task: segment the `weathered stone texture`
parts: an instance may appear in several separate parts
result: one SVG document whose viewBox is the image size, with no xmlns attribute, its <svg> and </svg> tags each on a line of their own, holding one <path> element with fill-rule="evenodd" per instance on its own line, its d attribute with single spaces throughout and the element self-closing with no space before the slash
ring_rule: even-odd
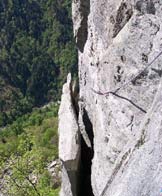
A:
<svg viewBox="0 0 162 196">
<path fill-rule="evenodd" d="M 86 32 L 83 32 L 85 29 L 81 22 L 84 9 L 80 12 L 80 7 L 84 0 L 77 0 L 73 2 L 73 11 L 74 29 L 76 41 L 80 39 L 78 32 L 82 29 L 82 34 L 87 34 L 86 39 L 82 45 L 82 48 L 78 47 L 79 51 L 79 67 L 80 101 L 79 106 L 86 110 L 92 124 L 94 137 L 93 142 L 94 156 L 92 162 L 91 180 L 93 192 L 95 196 L 159 196 L 162 185 L 162 105 L 162 88 L 161 84 L 162 56 L 161 56 L 141 74 L 118 91 L 117 96 L 112 94 L 105 96 L 95 93 L 94 90 L 102 92 L 113 91 L 128 81 L 147 66 L 162 50 L 162 1 L 152 0 L 90 0 L 88 17 L 86 11 L 87 25 Z"/>
<path fill-rule="evenodd" d="M 84 48 L 84 53 L 80 52 L 79 57 L 80 97 L 84 100 L 84 104 L 93 124 L 94 134 L 94 155 L 92 169 L 92 181 L 93 191 L 96 196 L 100 195 L 108 181 L 110 182 L 104 195 L 111 196 L 128 195 L 132 196 L 147 195 L 154 196 L 158 195 L 161 187 L 160 175 L 162 175 L 160 171 L 162 168 L 161 163 L 160 148 L 161 144 L 158 142 L 155 148 L 155 139 L 154 134 L 159 135 L 157 137 L 160 142 L 160 123 L 162 118 L 160 114 L 160 108 L 156 108 L 152 114 L 150 125 L 145 131 L 146 138 L 151 132 L 153 137 L 149 137 L 140 147 L 133 147 L 133 143 L 138 141 L 142 131 L 140 127 L 147 115 L 136 108 L 128 102 L 117 97 L 111 95 L 107 97 L 95 94 L 91 89 L 99 90 L 103 92 L 116 89 L 119 86 L 127 81 L 140 70 L 148 64 L 162 49 L 161 41 L 162 35 L 162 15 L 160 11 L 162 8 L 160 1 L 141 1 L 102 0 L 98 1 L 91 1 L 90 4 L 91 9 L 88 22 L 88 38 Z M 149 67 L 145 74 L 133 84 L 131 83 L 119 92 L 120 95 L 127 97 L 147 111 L 149 111 L 158 87 L 160 77 Z M 158 69 L 162 69 L 162 56 L 151 67 Z M 130 148 L 133 152 L 122 162 L 122 156 L 125 151 L 129 151 Z M 154 151 L 149 156 L 149 149 Z"/>
<path fill-rule="evenodd" d="M 63 196 L 67 195 L 70 196 L 76 196 L 77 194 L 77 179 L 79 167 L 80 151 L 80 136 L 78 128 L 77 116 L 73 105 L 72 94 L 72 90 L 71 75 L 69 74 L 67 78 L 67 82 L 63 87 L 63 92 L 61 100 L 61 103 L 59 111 L 59 126 L 58 130 L 59 134 L 59 157 L 62 163 L 62 184 L 61 191 L 60 195 Z"/>
</svg>

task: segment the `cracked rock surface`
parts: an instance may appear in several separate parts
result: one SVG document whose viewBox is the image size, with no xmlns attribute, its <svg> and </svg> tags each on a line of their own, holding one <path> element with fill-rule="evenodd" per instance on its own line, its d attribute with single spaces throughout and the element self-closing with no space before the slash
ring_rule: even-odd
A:
<svg viewBox="0 0 162 196">
<path fill-rule="evenodd" d="M 85 109 L 93 128 L 93 155 L 91 169 L 91 187 L 94 196 L 159 196 L 162 188 L 162 86 L 162 82 L 161 78 L 162 68 L 162 55 L 158 55 L 162 50 L 162 1 L 156 0 L 90 0 L 88 9 L 82 9 L 85 1 L 83 0 L 73 0 L 73 12 L 74 30 L 75 38 L 81 42 L 78 46 L 79 54 L 79 83 L 80 87 L 79 98 L 79 116 L 83 116 L 81 112 Z M 110 90 L 112 92 L 122 86 L 123 86 L 116 94 L 102 95 Z M 79 120 L 79 127 L 83 127 L 84 122 Z M 82 39 L 82 35 L 86 35 L 86 39 Z M 137 73 L 141 73 L 138 77 L 134 77 Z M 156 59 L 152 64 L 149 63 Z M 124 85 L 129 81 L 128 85 Z"/>
<path fill-rule="evenodd" d="M 60 195 L 63 196 L 67 195 L 70 196 L 76 196 L 77 194 L 77 175 L 79 167 L 80 149 L 80 138 L 78 128 L 77 118 L 73 104 L 72 97 L 72 90 L 71 75 L 69 74 L 67 78 L 67 82 L 63 87 L 63 92 L 61 100 L 61 103 L 59 111 L 59 126 L 58 130 L 59 134 L 59 157 L 62 163 L 62 185 Z"/>
</svg>

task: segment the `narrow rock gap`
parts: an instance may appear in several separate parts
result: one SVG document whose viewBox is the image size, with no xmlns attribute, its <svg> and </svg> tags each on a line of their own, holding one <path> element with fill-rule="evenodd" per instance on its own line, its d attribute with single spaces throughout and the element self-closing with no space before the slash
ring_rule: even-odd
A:
<svg viewBox="0 0 162 196">
<path fill-rule="evenodd" d="M 80 27 L 78 29 L 77 35 L 75 36 L 76 38 L 76 42 L 77 46 L 81 53 L 82 52 L 83 54 L 85 44 L 87 40 L 88 36 L 88 17 L 90 13 L 90 0 L 85 0 L 87 1 L 81 1 L 80 4 L 80 8 L 81 20 Z"/>
<path fill-rule="evenodd" d="M 90 148 L 87 146 L 82 136 L 81 139 L 81 155 L 80 172 L 80 183 L 79 192 L 78 196 L 94 196 L 92 189 L 91 182 L 91 171 L 92 161 L 94 153 L 93 144 L 93 140 L 94 136 L 93 131 L 93 127 L 86 110 L 84 108 L 83 115 L 83 120 L 85 127 L 87 133 L 91 142 L 91 146 L 93 146 Z"/>
<path fill-rule="evenodd" d="M 73 83 L 71 85 L 71 97 L 72 103 L 74 110 L 75 113 L 78 120 L 79 112 L 78 98 L 79 96 L 79 83 L 78 79 L 79 78 L 75 79 Z"/>
<path fill-rule="evenodd" d="M 113 37 L 114 39 L 125 26 L 129 21 L 131 18 L 133 14 L 133 10 L 132 7 L 128 7 L 128 4 L 126 2 L 122 2 L 119 8 L 118 8 L 116 17 L 113 31 Z"/>
</svg>

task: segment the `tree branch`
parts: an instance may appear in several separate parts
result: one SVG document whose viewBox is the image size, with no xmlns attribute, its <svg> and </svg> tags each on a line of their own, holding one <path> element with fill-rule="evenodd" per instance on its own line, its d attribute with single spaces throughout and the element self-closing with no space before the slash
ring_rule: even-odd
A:
<svg viewBox="0 0 162 196">
<path fill-rule="evenodd" d="M 23 171 L 18 167 L 17 167 L 13 161 L 11 161 L 17 171 L 19 171 L 23 176 L 29 183 L 33 188 L 35 192 L 38 196 L 40 196 L 40 194 L 35 185 L 32 181 L 33 180 L 29 180 L 31 179 L 23 172 L 25 171 Z"/>
</svg>

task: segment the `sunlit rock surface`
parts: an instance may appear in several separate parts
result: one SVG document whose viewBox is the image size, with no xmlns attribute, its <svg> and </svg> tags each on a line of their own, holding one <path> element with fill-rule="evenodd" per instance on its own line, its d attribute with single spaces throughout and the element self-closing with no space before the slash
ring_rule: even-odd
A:
<svg viewBox="0 0 162 196">
<path fill-rule="evenodd" d="M 76 195 L 77 183 L 77 174 L 79 166 L 80 150 L 80 139 L 79 135 L 77 118 L 75 110 L 73 104 L 72 95 L 71 97 L 72 92 L 71 75 L 69 74 L 67 78 L 67 82 L 63 87 L 63 92 L 61 100 L 61 103 L 59 111 L 59 129 L 58 127 L 59 135 L 59 157 L 62 163 L 62 186 L 60 195 L 62 196 L 66 195 L 71 196 Z"/>
<path fill-rule="evenodd" d="M 91 169 L 91 188 L 92 192 L 87 195 L 102 196 L 159 196 L 162 188 L 162 87 L 161 83 L 162 67 L 162 55 L 158 55 L 162 50 L 162 1 L 154 0 L 95 0 L 86 1 L 86 5 L 84 5 L 85 0 L 73 0 L 73 10 L 74 32 L 79 52 L 79 81 L 80 89 L 79 98 L 80 116 L 84 116 L 82 112 L 85 110 L 93 131 L 93 137 L 89 138 L 94 155 L 93 154 Z M 121 86 L 123 86 L 115 95 L 111 93 L 106 96 L 101 94 L 109 91 L 113 92 Z M 73 122 L 69 120 L 66 121 L 67 126 L 71 126 L 76 123 L 76 118 Z M 83 123 L 87 126 L 85 121 L 79 119 L 79 127 L 83 127 Z M 64 146 L 65 153 L 69 154 L 69 149 Z M 134 78 L 138 73 L 141 73 L 138 77 Z M 74 149 L 72 153 L 76 154 Z M 86 132 L 88 136 L 88 128 Z M 155 59 L 151 66 L 150 64 Z M 85 158 L 82 162 L 86 161 Z"/>
</svg>

